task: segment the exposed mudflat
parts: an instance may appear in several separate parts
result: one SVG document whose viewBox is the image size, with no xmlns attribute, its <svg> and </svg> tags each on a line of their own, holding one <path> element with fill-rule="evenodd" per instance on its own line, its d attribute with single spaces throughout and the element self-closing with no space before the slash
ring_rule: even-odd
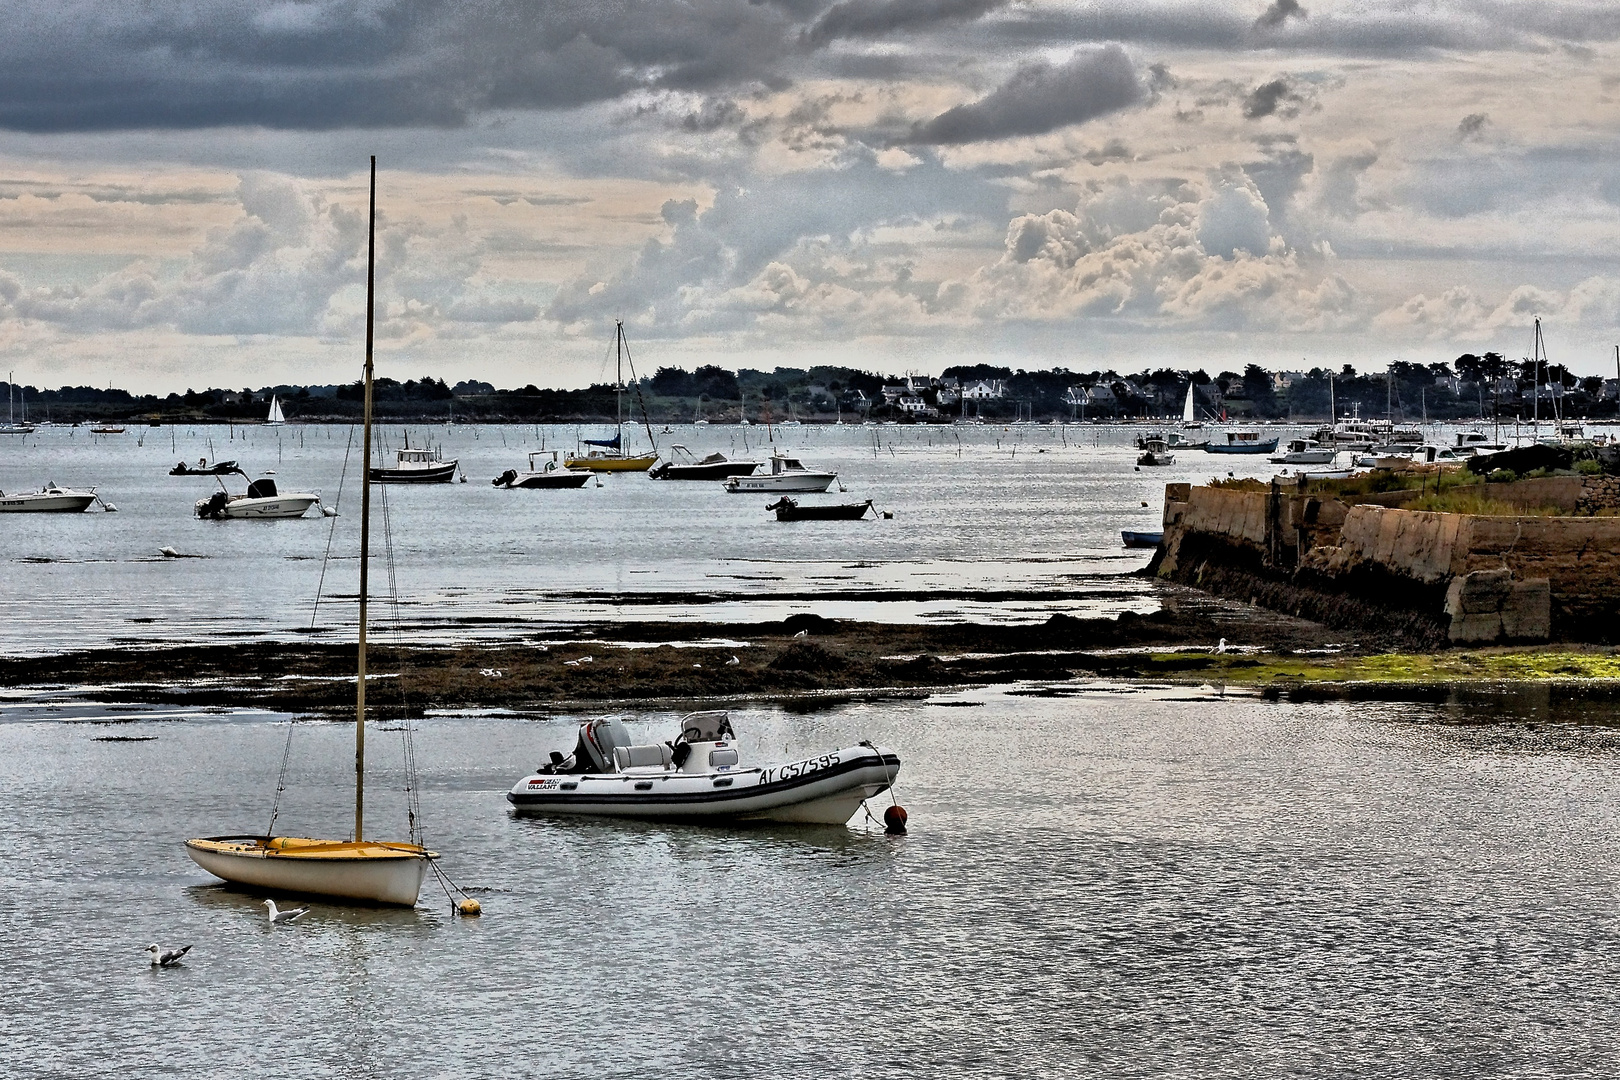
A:
<svg viewBox="0 0 1620 1080">
<path fill-rule="evenodd" d="M 1159 677 L 1184 667 L 1188 676 L 1210 664 L 1223 637 L 1230 656 L 1309 649 L 1339 650 L 1324 627 L 1257 609 L 1209 602 L 1189 595 L 1150 615 L 1087 619 L 1058 614 L 1039 625 L 891 625 L 794 615 L 781 622 L 738 624 L 646 622 L 539 627 L 508 642 L 482 640 L 457 646 L 399 646 L 382 637 L 370 649 L 369 703 L 382 714 L 456 708 L 547 709 L 561 703 L 624 700 L 789 699 L 839 693 L 903 692 L 946 686 L 1068 679 L 1078 676 Z M 259 707 L 278 711 L 338 713 L 353 707 L 355 645 L 312 641 L 101 649 L 8 660 L 0 669 L 0 686 L 61 685 L 93 689 L 102 700 Z"/>
</svg>

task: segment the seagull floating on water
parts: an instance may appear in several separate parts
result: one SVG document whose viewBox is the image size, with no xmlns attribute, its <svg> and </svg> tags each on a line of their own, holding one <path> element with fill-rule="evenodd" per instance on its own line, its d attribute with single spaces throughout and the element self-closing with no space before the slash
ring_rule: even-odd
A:
<svg viewBox="0 0 1620 1080">
<path fill-rule="evenodd" d="M 266 898 L 263 903 L 268 907 L 268 916 L 270 925 L 274 926 L 286 923 L 291 923 L 307 913 L 310 909 L 306 907 L 295 908 L 284 911 L 279 910 L 273 899 Z"/>
<path fill-rule="evenodd" d="M 168 967 L 178 964 L 181 960 L 190 950 L 193 946 L 187 945 L 175 950 L 163 950 L 155 943 L 148 946 L 145 951 L 149 954 L 151 966 L 156 967 Z"/>
</svg>

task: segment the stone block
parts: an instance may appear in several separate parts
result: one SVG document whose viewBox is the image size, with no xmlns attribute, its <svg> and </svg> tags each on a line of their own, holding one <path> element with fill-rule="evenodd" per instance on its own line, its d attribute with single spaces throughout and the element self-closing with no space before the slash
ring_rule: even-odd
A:
<svg viewBox="0 0 1620 1080">
<path fill-rule="evenodd" d="M 1509 596 L 1504 603 L 1500 614 L 1503 637 L 1515 641 L 1547 641 L 1551 631 L 1551 593 L 1548 579 L 1538 578 L 1513 583 Z"/>
<path fill-rule="evenodd" d="M 1512 588 L 1511 571 L 1503 569 L 1477 571 L 1453 578 L 1448 586 L 1444 611 L 1455 619 L 1459 616 L 1499 612 L 1511 593 Z"/>
<path fill-rule="evenodd" d="M 1448 638 L 1451 642 L 1475 644 L 1499 641 L 1502 634 L 1502 622 L 1500 614 L 1496 613 L 1453 616 L 1448 629 Z"/>
</svg>

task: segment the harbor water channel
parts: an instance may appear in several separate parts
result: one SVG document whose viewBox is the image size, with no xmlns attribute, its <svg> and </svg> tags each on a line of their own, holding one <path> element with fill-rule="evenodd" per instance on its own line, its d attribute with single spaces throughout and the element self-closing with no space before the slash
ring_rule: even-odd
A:
<svg viewBox="0 0 1620 1080">
<path fill-rule="evenodd" d="M 859 818 L 846 827 L 715 828 L 515 817 L 503 793 L 552 750 L 569 750 L 580 715 L 549 711 L 430 713 L 413 724 L 425 839 L 485 913 L 460 919 L 431 878 L 411 912 L 317 904 L 295 925 L 270 928 L 258 897 L 220 886 L 185 857 L 185 837 L 266 829 L 286 746 L 291 746 L 276 831 L 324 836 L 352 820 L 352 728 L 257 710 L 111 703 L 71 686 L 8 689 L 0 698 L 0 936 L 4 941 L 0 1074 L 14 1076 L 572 1077 L 1612 1076 L 1620 1065 L 1612 1025 L 1620 1010 L 1620 734 L 1611 707 L 1541 691 L 1460 690 L 1443 703 L 1269 701 L 1216 688 L 1080 681 L 799 706 L 730 702 L 745 763 L 790 760 L 869 738 L 899 750 L 910 835 L 895 838 Z M 1146 561 L 1119 548 L 1118 530 L 1156 527 L 1163 482 L 1271 469 L 1188 452 L 1172 468 L 1139 472 L 1124 429 L 799 429 L 790 448 L 896 516 L 862 523 L 777 524 L 755 498 L 625 476 L 576 492 L 499 492 L 487 480 L 575 431 L 481 427 L 431 431 L 469 472 L 470 484 L 386 492 L 404 632 L 432 641 L 514 636 L 541 622 L 671 618 L 693 623 L 774 619 L 796 610 L 886 620 L 1040 621 L 1056 611 L 1106 615 L 1160 604 L 1151 582 L 1114 576 Z M 0 487 L 97 484 L 119 513 L 33 516 L 0 535 L 0 655 L 292 636 L 307 624 L 325 549 L 354 550 L 354 461 L 336 520 L 210 523 L 189 515 L 213 481 L 165 475 L 177 459 L 230 458 L 336 501 L 348 428 L 142 430 L 104 439 L 60 428 L 9 447 Z M 405 834 L 401 734 L 390 720 L 369 736 L 368 829 Z M 332 560 L 319 625 L 336 641 L 352 631 L 353 560 Z M 640 739 L 673 738 L 677 713 L 631 702 L 613 709 Z M 760 432 L 683 430 L 694 451 L 755 449 Z M 143 949 L 193 945 L 180 967 L 152 970 Z"/>
<path fill-rule="evenodd" d="M 287 718 L 249 712 L 90 707 L 12 696 L 0 708 L 0 934 L 5 939 L 5 1075 L 397 1077 L 713 1076 L 1612 1076 L 1617 1064 L 1620 732 L 1530 694 L 1432 705 L 1280 703 L 1180 689 L 1078 683 L 847 705 L 809 714 L 756 707 L 734 712 L 746 759 L 795 757 L 869 737 L 902 750 L 898 796 L 912 818 L 904 839 L 867 826 L 722 828 L 514 818 L 502 795 L 517 777 L 573 738 L 574 716 L 430 716 L 417 726 L 424 824 L 449 873 L 482 901 L 482 918 L 457 918 L 430 879 L 414 912 L 315 905 L 296 925 L 271 929 L 257 897 L 220 887 L 185 858 L 183 837 L 265 827 L 273 798 Z M 320 832 L 350 813 L 351 729 L 319 721 L 298 724 L 278 830 Z M 403 829 L 403 794 L 388 782 L 399 735 L 374 730 L 368 825 Z M 672 736 L 673 713 L 624 712 L 635 735 Z M 182 967 L 152 971 L 142 948 L 194 944 Z"/>
</svg>

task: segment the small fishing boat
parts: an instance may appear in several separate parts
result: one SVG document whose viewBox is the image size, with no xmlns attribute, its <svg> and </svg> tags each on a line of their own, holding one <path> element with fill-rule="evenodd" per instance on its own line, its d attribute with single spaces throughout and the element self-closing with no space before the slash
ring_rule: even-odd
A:
<svg viewBox="0 0 1620 1080">
<path fill-rule="evenodd" d="M 104 424 L 93 427 L 90 429 L 93 434 L 120 434 L 126 431 L 125 426 L 108 425 Z"/>
<path fill-rule="evenodd" d="M 271 892 L 307 894 L 368 903 L 414 906 L 430 863 L 439 856 L 415 841 L 417 827 L 412 819 L 412 842 L 368 840 L 363 838 L 366 700 L 370 485 L 362 483 L 356 700 L 355 809 L 352 835 L 346 839 L 294 837 L 252 834 L 195 838 L 185 841 L 186 853 L 204 870 L 227 881 Z M 373 157 L 368 253 L 366 361 L 364 371 L 364 466 L 369 473 L 372 429 L 375 201 L 375 161 Z"/>
<path fill-rule="evenodd" d="M 244 495 L 232 495 L 221 483 L 221 488 L 208 498 L 199 500 L 195 504 L 196 516 L 206 520 L 249 519 L 286 519 L 302 517 L 310 507 L 320 501 L 320 494 L 306 492 L 280 493 L 274 480 L 267 477 L 250 482 Z"/>
<path fill-rule="evenodd" d="M 1161 437 L 1151 437 L 1144 440 L 1142 445 L 1143 453 L 1138 456 L 1136 464 L 1140 466 L 1160 467 L 1172 465 L 1176 459 L 1170 451 L 1165 439 Z"/>
<path fill-rule="evenodd" d="M 551 762 L 518 781 L 506 795 L 519 814 L 604 816 L 655 820 L 750 821 L 844 824 L 859 811 L 863 802 L 892 787 L 901 764 L 895 751 L 866 742 L 789 763 L 764 767 L 743 766 L 727 711 L 703 711 L 682 718 L 679 735 L 673 742 L 632 745 L 623 724 L 614 719 L 597 719 L 580 725 L 574 753 L 551 752 Z"/>
<path fill-rule="evenodd" d="M 729 459 L 719 453 L 712 453 L 700 460 L 681 444 L 671 444 L 669 459 L 660 463 L 648 473 L 649 479 L 664 480 L 723 480 L 729 477 L 752 475 L 760 465 L 758 461 Z"/>
<path fill-rule="evenodd" d="M 396 465 L 392 468 L 370 468 L 369 473 L 371 483 L 449 483 L 454 479 L 459 463 L 457 459 L 444 462 L 438 448 L 413 448 L 407 447 L 396 451 Z"/>
<path fill-rule="evenodd" d="M 236 461 L 217 461 L 210 466 L 205 458 L 201 458 L 194 467 L 183 460 L 168 472 L 172 476 L 207 475 L 211 476 L 242 473 Z"/>
<path fill-rule="evenodd" d="M 873 503 L 870 499 L 860 503 L 823 505 L 802 505 L 790 497 L 784 496 L 775 502 L 766 506 L 766 511 L 775 511 L 777 521 L 841 520 L 859 520 L 865 518 L 867 512 L 873 510 Z"/>
<path fill-rule="evenodd" d="M 1162 543 L 1163 537 L 1162 531 L 1155 532 L 1122 530 L 1122 537 L 1123 545 L 1127 548 L 1156 548 Z"/>
<path fill-rule="evenodd" d="M 88 490 L 78 490 L 59 487 L 53 482 L 47 484 L 38 492 L 8 495 L 0 494 L 0 512 L 46 512 L 77 513 L 85 511 L 98 497 L 93 488 Z"/>
<path fill-rule="evenodd" d="M 592 479 L 594 474 L 587 470 L 577 470 L 561 467 L 558 460 L 559 454 L 555 451 L 549 452 L 549 459 L 543 460 L 548 452 L 541 451 L 529 453 L 529 468 L 526 472 L 510 469 L 491 481 L 492 485 L 505 488 L 544 489 L 581 488 Z"/>
<path fill-rule="evenodd" d="M 730 477 L 724 483 L 726 490 L 732 493 L 785 492 L 808 493 L 826 492 L 838 476 L 835 472 L 808 469 L 796 458 L 788 457 L 779 452 L 774 452 L 770 460 L 771 470 L 766 474 Z"/>
<path fill-rule="evenodd" d="M 1269 454 L 1276 451 L 1279 441 L 1279 437 L 1263 440 L 1258 432 L 1245 430 L 1229 430 L 1224 433 L 1224 441 L 1217 442 L 1213 437 L 1203 448 L 1207 453 L 1218 454 Z"/>
</svg>

